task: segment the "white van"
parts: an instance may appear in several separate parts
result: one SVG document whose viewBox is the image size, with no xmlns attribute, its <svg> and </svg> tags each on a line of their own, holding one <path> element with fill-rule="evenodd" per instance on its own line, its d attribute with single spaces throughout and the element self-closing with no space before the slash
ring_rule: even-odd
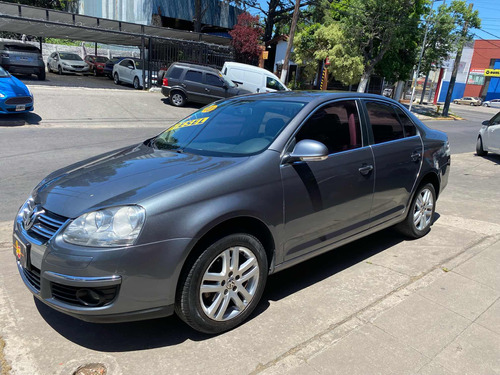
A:
<svg viewBox="0 0 500 375">
<path fill-rule="evenodd" d="M 231 62 L 226 62 L 222 69 L 222 73 L 225 77 L 238 84 L 238 87 L 255 93 L 263 92 L 286 91 L 290 91 L 287 87 L 283 85 L 277 76 L 270 72 L 262 68 L 246 64 Z"/>
</svg>

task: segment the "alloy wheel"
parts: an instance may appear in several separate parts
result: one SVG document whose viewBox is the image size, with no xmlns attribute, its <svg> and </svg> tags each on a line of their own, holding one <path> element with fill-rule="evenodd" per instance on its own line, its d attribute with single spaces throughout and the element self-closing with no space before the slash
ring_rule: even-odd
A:
<svg viewBox="0 0 500 375">
<path fill-rule="evenodd" d="M 234 318 L 242 313 L 246 308 L 253 298 L 257 290 L 259 282 L 259 266 L 256 257 L 250 249 L 242 246 L 236 246 L 227 249 L 218 255 L 207 268 L 202 278 L 200 289 L 200 301 L 203 312 L 211 319 L 218 321 L 225 321 Z"/>
<path fill-rule="evenodd" d="M 430 224 L 432 220 L 433 211 L 434 207 L 434 201 L 432 192 L 428 189 L 423 189 L 419 194 L 415 202 L 413 218 L 413 222 L 416 228 L 420 231 L 422 231 L 427 228 Z"/>
</svg>

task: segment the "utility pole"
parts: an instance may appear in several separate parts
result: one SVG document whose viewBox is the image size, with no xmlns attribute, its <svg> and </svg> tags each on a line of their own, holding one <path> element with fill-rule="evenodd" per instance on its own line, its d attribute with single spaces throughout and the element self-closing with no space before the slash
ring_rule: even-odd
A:
<svg viewBox="0 0 500 375">
<path fill-rule="evenodd" d="M 454 65 L 450 81 L 442 114 L 443 117 L 447 117 L 448 115 L 450 105 L 455 83 L 462 54 L 468 30 L 468 21 L 466 20 L 462 29 L 461 38 L 458 50 L 455 58 Z M 469 11 L 472 12 L 473 5 L 472 2 L 469 6 Z"/>
<path fill-rule="evenodd" d="M 295 5 L 290 32 L 288 40 L 287 49 L 285 55 L 281 75 L 280 79 L 284 85 L 285 83 L 288 71 L 289 60 L 293 43 L 294 35 L 298 19 L 299 13 L 300 0 L 296 0 Z"/>
</svg>

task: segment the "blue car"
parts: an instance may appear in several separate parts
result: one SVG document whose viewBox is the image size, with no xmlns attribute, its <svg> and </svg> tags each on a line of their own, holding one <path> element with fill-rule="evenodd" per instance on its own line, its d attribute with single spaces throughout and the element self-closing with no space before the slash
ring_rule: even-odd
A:
<svg viewBox="0 0 500 375">
<path fill-rule="evenodd" d="M 0 113 L 20 113 L 32 111 L 34 107 L 33 95 L 25 84 L 18 79 L 14 77 L 8 72 L 1 67 L 0 68 Z"/>
</svg>

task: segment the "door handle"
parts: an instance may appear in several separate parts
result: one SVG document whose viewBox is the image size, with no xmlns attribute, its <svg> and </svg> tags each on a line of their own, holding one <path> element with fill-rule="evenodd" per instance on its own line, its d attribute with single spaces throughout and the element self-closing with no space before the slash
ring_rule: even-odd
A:
<svg viewBox="0 0 500 375">
<path fill-rule="evenodd" d="M 185 88 L 187 86 L 183 83 L 180 85 Z"/>
<path fill-rule="evenodd" d="M 205 91 L 207 92 L 211 91 L 207 88 L 205 88 Z"/>
<path fill-rule="evenodd" d="M 359 167 L 359 172 L 364 176 L 368 175 L 373 169 L 373 165 L 365 165 L 360 168 Z"/>
<path fill-rule="evenodd" d="M 415 162 L 419 161 L 421 158 L 421 153 L 417 151 L 416 151 L 411 154 L 411 160 Z"/>
</svg>

